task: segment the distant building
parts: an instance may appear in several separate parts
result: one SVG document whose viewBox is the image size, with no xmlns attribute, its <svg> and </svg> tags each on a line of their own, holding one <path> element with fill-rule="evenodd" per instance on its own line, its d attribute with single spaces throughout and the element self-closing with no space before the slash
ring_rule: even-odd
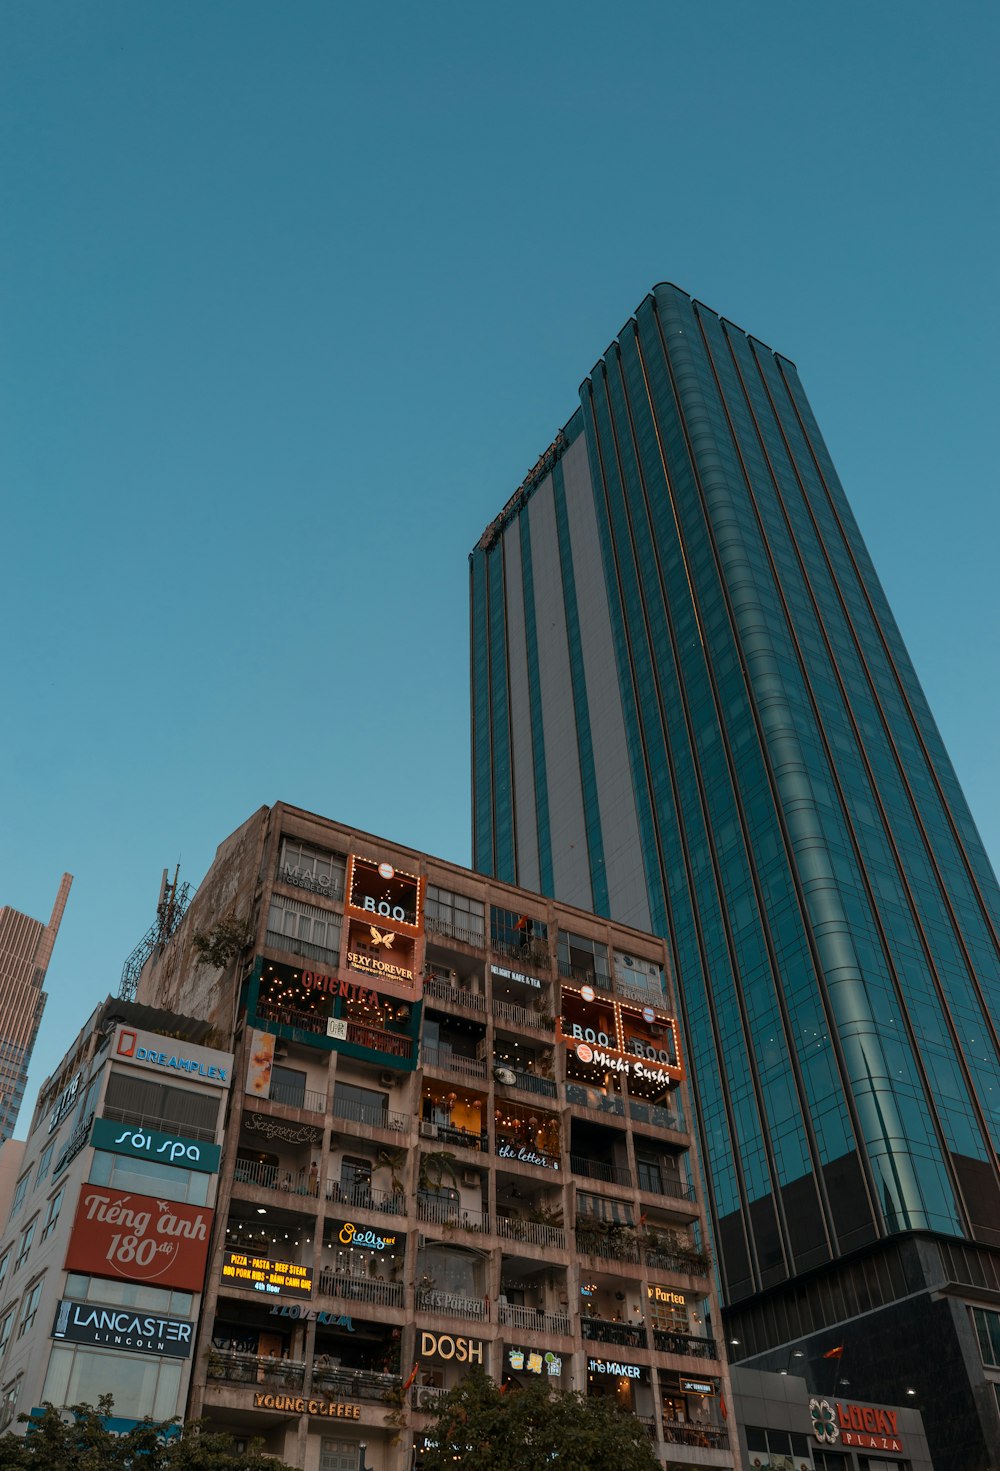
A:
<svg viewBox="0 0 1000 1471">
<path fill-rule="evenodd" d="M 226 840 L 173 937 L 150 960 L 139 977 L 138 997 L 203 1016 L 231 1037 L 236 1059 L 216 1224 L 188 1409 L 308 1471 L 408 1471 L 419 1464 L 430 1408 L 474 1364 L 511 1385 L 536 1381 L 614 1400 L 641 1420 L 661 1461 L 677 1471 L 734 1465 L 724 1407 L 728 1393 L 671 981 L 663 943 L 649 936 L 292 807 L 263 808 Z"/>
<path fill-rule="evenodd" d="M 0 1427 L 24 1432 L 16 1419 L 49 1401 L 61 1407 L 114 1394 L 113 1428 L 121 1429 L 146 1416 L 167 1420 L 184 1412 L 215 1203 L 218 1164 L 232 1069 L 231 1055 L 204 1045 L 211 1028 L 203 1022 L 110 998 L 91 1015 L 58 1069 L 43 1083 L 15 1183 L 0 1235 Z"/>
<path fill-rule="evenodd" d="M 0 907 L 0 1145 L 13 1134 L 24 1095 L 30 1059 L 47 998 L 42 988 L 72 882 L 72 874 L 63 874 L 48 926 L 7 906 Z"/>
<path fill-rule="evenodd" d="M 787 359 L 670 284 L 650 292 L 581 384 L 577 409 L 471 552 L 475 866 L 482 871 L 664 936 L 684 1018 L 727 1330 L 734 1358 L 778 1370 L 794 1347 L 819 1369 L 829 1347 L 844 1344 L 854 1386 L 870 1400 L 897 1403 L 906 1385 L 917 1389 L 937 1471 L 1000 1466 L 1000 1314 L 1000 897 L 995 876 L 798 375 Z"/>
</svg>

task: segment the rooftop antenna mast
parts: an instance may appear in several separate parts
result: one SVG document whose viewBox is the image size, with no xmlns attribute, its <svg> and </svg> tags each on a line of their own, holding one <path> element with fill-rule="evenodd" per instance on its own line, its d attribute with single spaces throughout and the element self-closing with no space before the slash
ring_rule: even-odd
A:
<svg viewBox="0 0 1000 1471">
<path fill-rule="evenodd" d="M 155 921 L 126 960 L 123 969 L 117 998 L 130 1002 L 134 1001 L 139 977 L 144 966 L 150 957 L 169 940 L 176 930 L 187 908 L 190 898 L 190 883 L 178 883 L 179 867 L 178 863 L 172 880 L 168 880 L 168 869 L 163 870 Z"/>
</svg>

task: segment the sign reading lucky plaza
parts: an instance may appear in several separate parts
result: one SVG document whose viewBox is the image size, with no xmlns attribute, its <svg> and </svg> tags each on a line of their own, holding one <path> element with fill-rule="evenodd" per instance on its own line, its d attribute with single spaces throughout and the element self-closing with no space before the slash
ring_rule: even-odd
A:
<svg viewBox="0 0 1000 1471">
<path fill-rule="evenodd" d="M 213 1214 L 213 1210 L 87 1184 L 82 1186 L 64 1265 L 65 1270 L 198 1292 L 202 1290 Z"/>
<path fill-rule="evenodd" d="M 159 1075 L 181 1078 L 225 1088 L 230 1086 L 233 1061 L 233 1054 L 193 1045 L 119 1024 L 115 1033 L 111 1054 L 114 1061 L 132 1064 Z"/>
</svg>

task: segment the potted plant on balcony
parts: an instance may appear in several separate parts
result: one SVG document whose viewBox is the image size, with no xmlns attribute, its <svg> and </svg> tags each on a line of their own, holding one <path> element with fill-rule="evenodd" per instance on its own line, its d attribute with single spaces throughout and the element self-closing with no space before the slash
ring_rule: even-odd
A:
<svg viewBox="0 0 1000 1471">
<path fill-rule="evenodd" d="M 389 1170 L 391 1190 L 394 1194 L 401 1195 L 405 1192 L 405 1185 L 402 1176 L 402 1172 L 405 1168 L 408 1155 L 408 1151 L 404 1149 L 395 1150 L 380 1150 L 376 1159 L 375 1170 Z"/>
</svg>

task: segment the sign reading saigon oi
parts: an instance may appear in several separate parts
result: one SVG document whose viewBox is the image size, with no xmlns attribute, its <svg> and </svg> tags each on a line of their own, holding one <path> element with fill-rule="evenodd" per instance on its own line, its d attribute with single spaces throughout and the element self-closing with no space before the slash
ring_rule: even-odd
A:
<svg viewBox="0 0 1000 1471">
<path fill-rule="evenodd" d="M 81 1189 L 64 1265 L 65 1270 L 198 1292 L 202 1291 L 213 1213 L 211 1209 L 85 1184 Z"/>
<path fill-rule="evenodd" d="M 138 1066 L 146 1071 L 229 1089 L 232 1074 L 233 1054 L 197 1046 L 120 1024 L 116 1029 L 111 1051 L 112 1060 Z"/>
<path fill-rule="evenodd" d="M 64 1298 L 58 1306 L 51 1337 L 69 1341 L 178 1358 L 188 1358 L 191 1350 L 193 1324 L 187 1320 L 139 1312 L 134 1309 L 110 1308 Z"/>
<path fill-rule="evenodd" d="M 206 1173 L 217 1173 L 221 1155 L 221 1147 L 215 1144 L 191 1140 L 182 1136 L 100 1119 L 93 1123 L 91 1142 L 96 1149 L 132 1156 L 151 1159 L 156 1162 Z"/>
</svg>

